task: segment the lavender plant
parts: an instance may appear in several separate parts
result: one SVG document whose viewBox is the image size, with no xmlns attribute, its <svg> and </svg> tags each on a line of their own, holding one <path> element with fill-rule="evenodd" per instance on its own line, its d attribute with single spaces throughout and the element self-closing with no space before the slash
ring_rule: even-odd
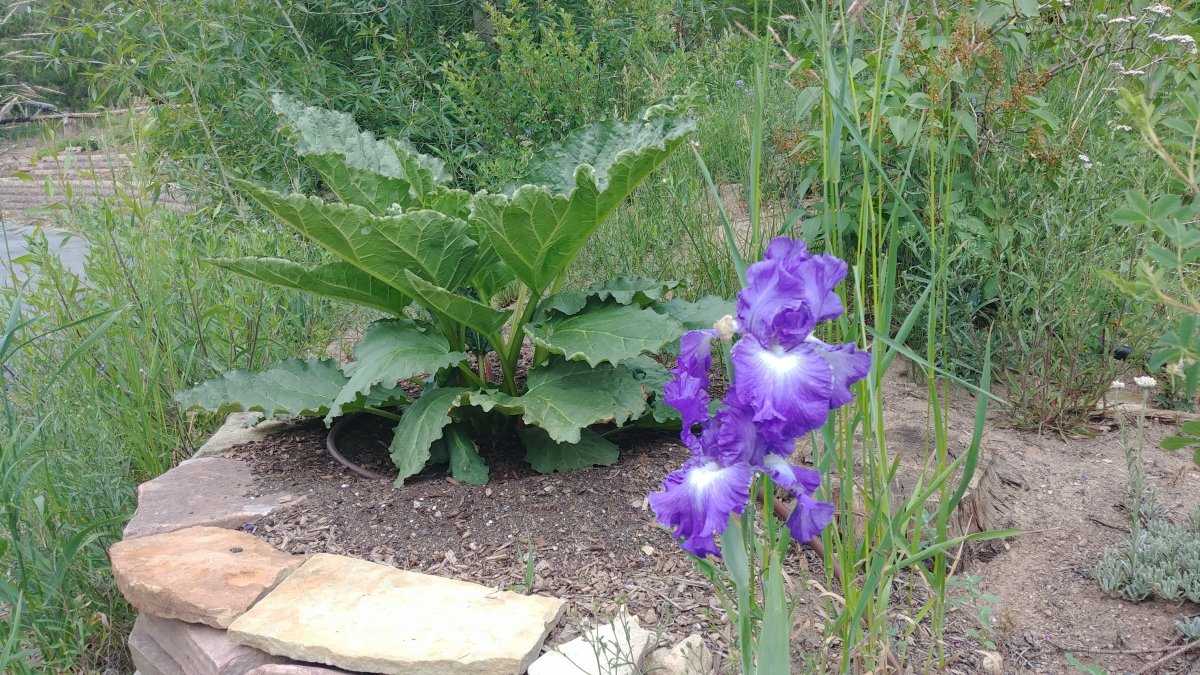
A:
<svg viewBox="0 0 1200 675">
<path fill-rule="evenodd" d="M 660 522 L 712 577 L 712 567 L 703 557 L 725 555 L 737 600 L 736 614 L 743 673 L 779 673 L 790 669 L 788 638 L 791 624 L 780 566 L 789 538 L 805 542 L 817 537 L 834 516 L 835 505 L 812 498 L 821 481 L 820 472 L 789 463 L 797 439 L 823 426 L 831 411 L 854 400 L 849 386 L 866 376 L 871 366 L 870 354 L 857 350 L 855 344 L 828 345 L 812 335 L 818 323 L 842 315 L 843 303 L 833 289 L 847 276 L 847 263 L 829 254 L 812 255 L 803 242 L 781 237 L 771 241 L 762 260 L 746 268 L 746 283 L 738 298 L 735 318 L 727 315 L 710 328 L 683 334 L 673 379 L 664 387 L 664 401 L 679 410 L 683 423 L 681 439 L 694 455 L 683 467 L 664 478 L 663 491 L 649 495 L 649 502 Z M 776 487 L 794 495 L 797 501 L 782 531 L 777 530 L 772 507 L 764 508 L 766 605 L 761 626 L 754 626 L 754 582 L 750 573 L 758 549 L 753 536 L 753 509 L 746 509 L 760 493 L 765 505 L 773 504 Z M 730 377 L 730 386 L 715 414 L 711 410 L 709 389 L 715 339 Z M 715 536 L 722 536 L 722 549 L 716 547 Z"/>
</svg>

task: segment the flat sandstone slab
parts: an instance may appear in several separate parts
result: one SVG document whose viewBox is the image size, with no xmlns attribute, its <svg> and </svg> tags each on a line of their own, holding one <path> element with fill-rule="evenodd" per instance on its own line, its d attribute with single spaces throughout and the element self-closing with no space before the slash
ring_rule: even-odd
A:
<svg viewBox="0 0 1200 675">
<path fill-rule="evenodd" d="M 210 527 L 197 527 L 117 542 L 110 551 L 113 574 L 124 597 L 141 612 L 159 617 L 206 624 L 215 628 L 226 628 L 287 574 L 301 564 L 305 558 L 280 552 L 250 534 L 233 530 Z"/>
<path fill-rule="evenodd" d="M 242 675 L 265 664 L 279 663 L 286 660 L 258 650 L 231 642 L 223 631 L 202 625 L 141 614 L 137 618 L 129 643 L 139 670 L 145 675 Z"/>
<path fill-rule="evenodd" d="M 218 457 L 203 457 L 189 460 L 138 487 L 138 508 L 123 532 L 124 540 L 196 526 L 239 528 L 258 520 L 283 506 L 297 503 L 304 496 L 283 492 L 260 495 L 254 495 L 254 479 L 249 465 L 237 460 Z"/>
<path fill-rule="evenodd" d="M 520 595 L 469 583 L 405 571 L 361 560 L 321 553 L 312 557 L 228 628 L 232 641 L 302 661 L 332 665 L 350 670 L 401 675 L 495 674 L 518 675 L 525 672 L 564 610 L 566 602 L 556 598 Z"/>
</svg>

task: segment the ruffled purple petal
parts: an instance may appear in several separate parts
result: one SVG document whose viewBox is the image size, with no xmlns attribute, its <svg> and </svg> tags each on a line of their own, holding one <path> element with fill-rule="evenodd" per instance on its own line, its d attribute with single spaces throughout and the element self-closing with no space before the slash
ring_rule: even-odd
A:
<svg viewBox="0 0 1200 675">
<path fill-rule="evenodd" d="M 685 372 L 680 372 L 663 387 L 663 401 L 680 411 L 682 423 L 681 438 L 688 447 L 695 449 L 697 438 L 694 431 L 694 426 L 708 419 L 710 397 L 706 389 L 709 383 L 707 377 L 697 377 Z"/>
<path fill-rule="evenodd" d="M 674 372 L 685 372 L 694 376 L 704 378 L 706 388 L 708 375 L 712 362 L 712 355 L 711 348 L 712 342 L 717 336 L 717 331 L 714 329 L 691 330 L 680 337 L 680 355 Z"/>
<path fill-rule="evenodd" d="M 845 278 L 848 268 L 845 262 L 828 254 L 812 256 L 803 242 L 780 237 L 770 243 L 763 260 L 747 268 L 747 284 L 738 296 L 737 317 L 743 332 L 753 335 L 765 344 L 777 344 L 789 349 L 809 336 L 817 322 L 837 317 L 845 310 L 833 288 Z"/>
<path fill-rule="evenodd" d="M 816 348 L 803 343 L 790 350 L 784 350 L 778 347 L 768 349 L 751 336 L 745 336 L 733 347 L 732 356 L 737 386 L 747 405 L 754 410 L 754 420 L 773 428 L 774 433 L 792 438 L 803 435 L 823 425 L 828 417 L 833 377 L 830 366 L 826 360 L 816 353 Z"/>
<path fill-rule="evenodd" d="M 871 357 L 868 352 L 858 351 L 854 342 L 838 345 L 829 345 L 811 336 L 807 342 L 817 348 L 817 353 L 830 365 L 833 377 L 830 401 L 831 407 L 839 407 L 852 401 L 854 397 L 849 387 L 867 375 L 871 365 Z"/>
<path fill-rule="evenodd" d="M 718 555 L 713 538 L 723 532 L 732 514 L 741 513 L 747 505 L 750 486 L 755 470 L 747 464 L 724 466 L 715 461 L 691 460 L 681 469 L 668 475 L 663 481 L 663 491 L 649 494 L 648 500 L 659 522 L 669 529 L 684 549 L 698 556 L 710 554 Z"/>
<path fill-rule="evenodd" d="M 762 468 L 772 479 L 776 484 L 799 495 L 811 495 L 820 485 L 821 477 L 819 472 L 812 469 L 791 464 L 786 458 L 777 454 L 768 454 L 763 459 Z"/>
<path fill-rule="evenodd" d="M 809 495 L 800 493 L 796 504 L 786 523 L 795 541 L 806 542 L 818 537 L 826 526 L 831 522 L 835 512 L 834 504 L 813 500 Z"/>
</svg>

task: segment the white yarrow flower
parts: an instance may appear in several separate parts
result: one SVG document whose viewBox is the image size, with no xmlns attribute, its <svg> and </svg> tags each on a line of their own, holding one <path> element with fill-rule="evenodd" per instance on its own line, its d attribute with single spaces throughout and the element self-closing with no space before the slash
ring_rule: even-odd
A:
<svg viewBox="0 0 1200 675">
<path fill-rule="evenodd" d="M 1147 376 L 1138 376 L 1134 378 L 1134 383 L 1141 388 L 1148 389 L 1156 387 L 1157 383 L 1153 377 Z"/>
<path fill-rule="evenodd" d="M 1094 166 L 1089 156 L 1085 154 L 1079 154 L 1077 158 L 1083 165 L 1084 169 L 1090 169 Z"/>
<path fill-rule="evenodd" d="M 1128 24 L 1135 23 L 1139 20 L 1134 16 L 1128 16 L 1126 17 L 1118 17 L 1110 19 L 1106 22 L 1109 25 Z"/>
<path fill-rule="evenodd" d="M 1114 380 L 1110 385 L 1109 389 L 1119 390 L 1123 389 L 1127 386 L 1123 381 L 1119 380 Z"/>
<path fill-rule="evenodd" d="M 1138 76 L 1145 75 L 1146 71 L 1143 69 L 1130 69 L 1121 71 L 1120 75 L 1131 76 Z"/>
<path fill-rule="evenodd" d="M 1171 9 L 1161 4 L 1156 4 L 1147 7 L 1144 11 L 1156 14 L 1162 16 L 1171 16 Z"/>
<path fill-rule="evenodd" d="M 1132 127 L 1128 125 L 1120 124 L 1110 120 L 1108 123 L 1109 127 L 1117 131 L 1128 132 L 1132 131 Z"/>
</svg>

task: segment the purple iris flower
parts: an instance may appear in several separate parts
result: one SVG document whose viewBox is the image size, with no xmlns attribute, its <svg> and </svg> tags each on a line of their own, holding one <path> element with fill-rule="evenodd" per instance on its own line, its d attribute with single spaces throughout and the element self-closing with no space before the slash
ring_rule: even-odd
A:
<svg viewBox="0 0 1200 675">
<path fill-rule="evenodd" d="M 719 555 L 714 538 L 725 530 L 731 514 L 741 514 L 748 505 L 751 483 L 759 472 L 768 475 L 778 487 L 794 494 L 798 502 L 786 524 L 795 540 L 808 541 L 819 535 L 834 515 L 834 505 L 811 498 L 821 482 L 819 472 L 789 463 L 797 438 L 822 427 L 831 410 L 852 401 L 851 385 L 869 373 L 870 354 L 856 350 L 855 344 L 829 345 L 811 335 L 818 322 L 839 317 L 845 309 L 833 288 L 845 278 L 848 265 L 830 254 L 812 255 L 803 242 L 781 237 L 770 242 L 763 260 L 748 267 L 746 285 L 738 296 L 736 322 L 727 317 L 713 329 L 692 331 L 682 336 L 680 354 L 671 382 L 664 387 L 664 400 L 679 410 L 684 424 L 680 437 L 694 455 L 683 467 L 664 478 L 663 491 L 648 495 L 659 522 L 671 530 L 684 549 L 698 556 Z M 741 336 L 730 352 L 735 377 L 717 413 L 710 414 L 708 389 L 714 339 L 729 338 L 730 325 Z"/>
</svg>

